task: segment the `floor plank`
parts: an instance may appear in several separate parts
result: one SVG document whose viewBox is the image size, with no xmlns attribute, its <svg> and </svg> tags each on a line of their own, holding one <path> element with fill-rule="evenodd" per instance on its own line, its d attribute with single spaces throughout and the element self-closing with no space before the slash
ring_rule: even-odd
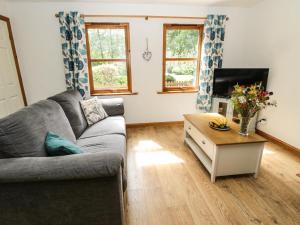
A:
<svg viewBox="0 0 300 225">
<path fill-rule="evenodd" d="M 168 126 L 137 128 L 128 128 L 128 138 L 127 170 L 128 178 L 126 217 L 127 225 L 217 225 L 275 224 L 290 225 L 300 225 L 300 177 L 295 175 L 300 172 L 300 157 L 274 144 L 268 143 L 265 148 L 260 173 L 257 179 L 250 175 L 232 176 L 217 179 L 215 184 L 211 183 L 208 173 L 191 151 L 183 142 L 183 126 Z"/>
</svg>

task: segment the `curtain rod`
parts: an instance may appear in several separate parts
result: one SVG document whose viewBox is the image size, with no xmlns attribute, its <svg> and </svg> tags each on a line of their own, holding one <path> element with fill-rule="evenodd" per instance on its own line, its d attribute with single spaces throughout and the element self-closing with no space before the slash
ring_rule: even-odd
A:
<svg viewBox="0 0 300 225">
<path fill-rule="evenodd" d="M 145 20 L 152 19 L 158 19 L 162 18 L 167 19 L 192 19 L 199 20 L 208 18 L 206 17 L 198 17 L 180 16 L 165 16 L 143 15 L 92 15 L 94 14 L 89 15 L 85 14 L 81 14 L 80 16 L 85 18 L 90 17 L 113 18 L 144 18 Z M 57 14 L 54 15 L 57 17 L 59 17 L 59 15 Z M 227 16 L 227 20 L 229 19 Z"/>
</svg>

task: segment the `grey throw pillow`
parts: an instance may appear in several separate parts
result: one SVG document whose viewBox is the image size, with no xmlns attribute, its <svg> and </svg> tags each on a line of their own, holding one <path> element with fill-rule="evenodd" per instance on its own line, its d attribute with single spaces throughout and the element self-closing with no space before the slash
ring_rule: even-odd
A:
<svg viewBox="0 0 300 225">
<path fill-rule="evenodd" d="M 98 97 L 93 97 L 95 98 L 80 101 L 81 106 L 87 121 L 88 125 L 90 126 L 104 119 L 108 116 L 102 105 L 101 101 L 96 98 Z"/>
</svg>

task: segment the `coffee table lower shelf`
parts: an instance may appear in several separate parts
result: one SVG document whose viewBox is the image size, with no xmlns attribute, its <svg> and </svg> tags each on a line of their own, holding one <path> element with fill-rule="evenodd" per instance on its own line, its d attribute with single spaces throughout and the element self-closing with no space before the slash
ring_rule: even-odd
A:
<svg viewBox="0 0 300 225">
<path fill-rule="evenodd" d="M 185 138 L 185 143 L 191 148 L 197 157 L 202 163 L 208 171 L 210 174 L 212 171 L 212 161 L 205 153 L 197 144 L 192 138 L 188 137 Z"/>
</svg>

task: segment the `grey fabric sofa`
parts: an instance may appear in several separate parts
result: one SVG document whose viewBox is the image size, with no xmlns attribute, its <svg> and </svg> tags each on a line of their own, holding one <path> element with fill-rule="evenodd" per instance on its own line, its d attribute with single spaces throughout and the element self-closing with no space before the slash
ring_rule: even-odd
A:
<svg viewBox="0 0 300 225">
<path fill-rule="evenodd" d="M 109 117 L 92 126 L 88 127 L 80 107 L 79 102 L 82 98 L 78 91 L 67 91 L 27 107 L 7 117 L 0 120 L 0 225 L 120 225 L 124 224 L 124 207 L 123 196 L 126 185 L 126 136 L 125 121 L 123 117 L 124 109 L 122 99 L 103 99 L 103 106 L 109 115 Z M 83 154 L 52 157 L 47 156 L 44 146 L 44 142 L 47 131 L 51 131 L 79 145 L 84 152 Z"/>
</svg>

